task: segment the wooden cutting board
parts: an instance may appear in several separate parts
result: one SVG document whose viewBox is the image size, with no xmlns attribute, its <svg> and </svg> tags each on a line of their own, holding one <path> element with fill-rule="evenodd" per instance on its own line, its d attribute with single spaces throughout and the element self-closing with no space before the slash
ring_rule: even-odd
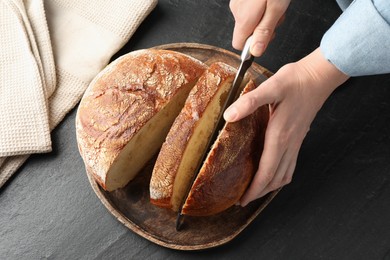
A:
<svg viewBox="0 0 390 260">
<path fill-rule="evenodd" d="M 217 215 L 206 217 L 186 217 L 181 231 L 176 231 L 175 224 L 177 214 L 169 210 L 159 208 L 149 203 L 149 183 L 154 164 L 157 156 L 155 156 L 146 166 L 138 176 L 124 188 L 111 192 L 104 191 L 94 180 L 92 176 L 88 175 L 88 178 L 93 189 L 106 208 L 122 223 L 134 232 L 152 242 L 165 247 L 180 250 L 200 250 L 215 247 L 226 243 L 230 241 L 234 238 L 252 222 L 274 197 L 278 191 L 271 193 L 266 196 L 251 203 L 244 208 L 238 206 L 234 206 L 223 212 Z M 154 47 L 157 49 L 164 49 L 176 51 L 189 55 L 200 60 L 209 65 L 214 62 L 221 61 L 238 68 L 240 59 L 238 55 L 223 49 L 213 46 L 191 43 L 178 43 Z M 258 85 L 273 74 L 254 62 L 247 73 Z"/>
</svg>

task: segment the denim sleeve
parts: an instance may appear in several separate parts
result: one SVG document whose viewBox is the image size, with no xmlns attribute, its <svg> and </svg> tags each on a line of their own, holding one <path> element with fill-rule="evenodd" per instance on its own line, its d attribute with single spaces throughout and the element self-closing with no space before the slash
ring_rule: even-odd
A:
<svg viewBox="0 0 390 260">
<path fill-rule="evenodd" d="M 341 71 L 350 76 L 358 76 L 378 74 L 390 73 L 390 0 L 354 0 L 350 5 L 337 20 L 330 29 L 326 32 L 321 41 L 320 48 L 325 57 Z"/>
</svg>

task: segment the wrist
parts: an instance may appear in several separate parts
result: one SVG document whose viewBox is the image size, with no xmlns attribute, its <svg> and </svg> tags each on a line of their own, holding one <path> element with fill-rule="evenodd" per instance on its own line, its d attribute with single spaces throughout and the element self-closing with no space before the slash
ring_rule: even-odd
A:
<svg viewBox="0 0 390 260">
<path fill-rule="evenodd" d="M 325 58 L 319 47 L 317 49 L 296 63 L 298 63 L 308 73 L 310 77 L 313 81 L 311 86 L 320 88 L 324 94 L 328 96 L 339 86 L 349 79 L 349 76 L 345 74 L 329 61 Z"/>
<path fill-rule="evenodd" d="M 336 88 L 345 82 L 350 77 L 338 69 L 324 57 L 319 48 L 318 48 L 296 63 L 298 70 L 297 76 L 299 81 L 299 84 L 309 98 L 307 101 L 310 105 L 313 111 L 318 111 L 326 100 Z"/>
</svg>

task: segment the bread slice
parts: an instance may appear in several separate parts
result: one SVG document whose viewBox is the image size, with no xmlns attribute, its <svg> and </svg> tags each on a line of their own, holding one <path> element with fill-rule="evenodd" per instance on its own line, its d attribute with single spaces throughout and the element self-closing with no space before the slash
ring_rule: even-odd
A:
<svg viewBox="0 0 390 260">
<path fill-rule="evenodd" d="M 111 191 L 124 186 L 133 179 L 136 175 L 160 148 L 175 118 L 181 110 L 190 91 L 199 77 L 207 69 L 206 65 L 191 57 L 174 51 L 148 49 L 132 52 L 121 57 L 109 65 L 91 82 L 82 99 L 78 108 L 76 119 L 76 131 L 79 150 L 87 170 L 105 190 Z"/>
<path fill-rule="evenodd" d="M 196 169 L 210 137 L 218 116 L 221 110 L 221 106 L 224 102 L 234 79 L 235 73 L 235 69 L 224 63 L 218 62 L 213 64 L 206 70 L 190 93 L 182 110 L 176 119 L 163 144 L 154 167 L 150 183 L 150 195 L 151 203 L 161 207 L 168 208 L 178 211 L 179 207 L 183 200 L 191 184 Z"/>
<path fill-rule="evenodd" d="M 192 186 L 189 194 L 182 209 L 182 213 L 186 215 L 199 216 L 204 216 L 216 214 L 225 210 L 235 204 L 241 197 L 250 183 L 257 169 L 263 148 L 265 132 L 268 120 L 269 114 L 268 106 L 262 106 L 250 115 L 237 122 L 231 123 L 226 123 L 212 147 L 197 177 Z M 251 80 L 242 93 L 246 93 L 255 88 L 255 84 Z"/>
</svg>

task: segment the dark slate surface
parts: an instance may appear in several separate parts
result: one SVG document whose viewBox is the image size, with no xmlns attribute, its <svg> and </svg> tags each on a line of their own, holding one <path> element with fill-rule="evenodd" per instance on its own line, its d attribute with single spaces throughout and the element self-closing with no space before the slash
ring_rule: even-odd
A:
<svg viewBox="0 0 390 260">
<path fill-rule="evenodd" d="M 83 163 L 77 151 L 74 122 L 75 110 L 71 112 L 52 134 L 53 142 L 53 152 L 41 155 L 34 155 L 0 191 L 0 259 L 220 259 L 390 259 L 390 75 L 353 78 L 336 91 L 325 104 L 315 120 L 301 150 L 293 182 L 282 190 L 270 205 L 242 234 L 229 244 L 217 248 L 199 252 L 180 252 L 158 246 L 134 234 L 111 216 L 92 191 L 84 171 Z M 116 56 L 138 49 L 174 42 L 195 42 L 213 45 L 231 50 L 231 38 L 233 19 L 228 8 L 228 1 L 198 1 L 160 0 L 159 5 L 142 25 L 132 39 Z M 286 20 L 265 55 L 256 61 L 274 72 L 284 64 L 299 59 L 317 47 L 323 34 L 341 12 L 333 1 L 302 0 L 291 3 Z"/>
</svg>

